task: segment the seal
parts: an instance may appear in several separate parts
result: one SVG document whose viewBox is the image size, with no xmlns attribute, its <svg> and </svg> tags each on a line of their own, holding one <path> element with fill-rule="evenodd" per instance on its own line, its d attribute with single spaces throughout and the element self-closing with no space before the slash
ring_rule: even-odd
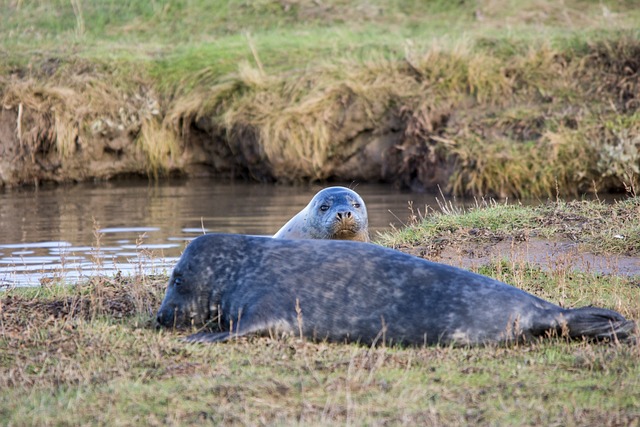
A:
<svg viewBox="0 0 640 427">
<path fill-rule="evenodd" d="M 273 237 L 289 239 L 324 239 L 347 240 L 369 242 L 368 223 L 368 216 L 364 201 L 355 191 L 341 186 L 336 186 L 323 189 L 316 194 L 305 208 L 288 221 Z"/>
<path fill-rule="evenodd" d="M 338 342 L 357 342 L 368 345 L 380 343 L 407 345 L 479 345 L 533 340 L 555 334 L 564 336 L 597 340 L 624 340 L 635 337 L 636 323 L 611 310 L 593 307 L 563 308 L 502 282 L 458 268 L 429 261 L 397 251 L 368 243 L 328 240 L 295 240 L 228 234 L 207 234 L 194 239 L 188 246 L 172 272 L 163 302 L 157 314 L 157 322 L 164 327 L 215 327 L 187 337 L 189 342 L 216 342 L 253 333 L 289 333 L 315 340 Z"/>
</svg>

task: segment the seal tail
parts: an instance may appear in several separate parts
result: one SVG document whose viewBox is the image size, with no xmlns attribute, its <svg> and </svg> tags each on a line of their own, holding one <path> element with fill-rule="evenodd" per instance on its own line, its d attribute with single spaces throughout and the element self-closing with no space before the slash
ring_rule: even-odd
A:
<svg viewBox="0 0 640 427">
<path fill-rule="evenodd" d="M 583 337 L 599 341 L 607 340 L 612 341 L 629 341 L 637 339 L 636 335 L 638 331 L 636 322 L 632 320 L 628 320 L 618 313 L 614 311 L 606 309 L 594 307 L 583 307 L 579 308 L 566 310 L 563 314 L 564 321 L 562 326 L 566 327 L 568 334 L 571 338 L 578 338 Z"/>
</svg>

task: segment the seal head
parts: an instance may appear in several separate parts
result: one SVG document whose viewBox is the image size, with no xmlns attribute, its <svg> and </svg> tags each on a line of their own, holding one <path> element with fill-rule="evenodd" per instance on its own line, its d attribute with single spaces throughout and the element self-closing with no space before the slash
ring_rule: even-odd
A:
<svg viewBox="0 0 640 427">
<path fill-rule="evenodd" d="M 220 299 L 221 294 L 225 292 L 229 283 L 235 279 L 235 272 L 226 270 L 232 266 L 238 269 L 243 265 L 248 255 L 243 241 L 231 239 L 223 242 L 219 245 L 212 246 L 212 238 L 196 238 L 190 243 L 174 268 L 170 277 L 165 296 L 157 315 L 157 320 L 160 325 L 171 327 L 197 327 L 215 324 L 219 319 Z M 226 280 L 221 278 L 224 271 Z"/>
<path fill-rule="evenodd" d="M 307 206 L 284 225 L 273 237 L 291 239 L 324 239 L 361 241 L 366 242 L 370 241 L 368 229 L 368 219 L 366 207 L 362 198 L 354 191 L 345 187 L 336 186 L 323 189 L 315 195 Z"/>
</svg>

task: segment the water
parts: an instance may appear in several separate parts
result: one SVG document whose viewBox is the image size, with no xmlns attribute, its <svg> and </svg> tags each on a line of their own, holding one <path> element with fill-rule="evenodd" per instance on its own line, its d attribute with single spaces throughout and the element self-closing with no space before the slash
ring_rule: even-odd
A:
<svg viewBox="0 0 640 427">
<path fill-rule="evenodd" d="M 321 186 L 292 187 L 250 183 L 218 183 L 207 179 L 168 180 L 154 185 L 142 180 L 0 190 L 0 287 L 17 286 L 37 286 L 44 282 L 60 280 L 73 283 L 95 275 L 136 274 L 168 274 L 188 241 L 205 232 L 220 232 L 262 235 L 272 235 L 289 219 L 305 206 Z M 361 184 L 355 190 L 364 198 L 369 214 L 371 237 L 378 232 L 401 226 L 410 216 L 408 201 L 413 201 L 414 210 L 424 212 L 426 206 L 436 206 L 435 195 L 400 192 L 389 185 Z"/>
</svg>

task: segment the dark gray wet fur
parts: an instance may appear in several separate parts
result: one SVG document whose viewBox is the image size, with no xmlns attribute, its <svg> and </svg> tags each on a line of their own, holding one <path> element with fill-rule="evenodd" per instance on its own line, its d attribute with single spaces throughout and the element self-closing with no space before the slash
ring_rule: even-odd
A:
<svg viewBox="0 0 640 427">
<path fill-rule="evenodd" d="M 316 194 L 307 206 L 284 225 L 273 237 L 277 238 L 298 239 L 333 239 L 340 240 L 369 241 L 367 210 L 363 199 L 354 191 L 345 187 L 336 186 L 323 189 Z"/>
<path fill-rule="evenodd" d="M 198 326 L 207 324 L 220 332 L 202 332 L 189 337 L 188 341 L 215 342 L 251 333 L 286 332 L 314 339 L 341 342 L 356 341 L 367 344 L 383 342 L 417 345 L 430 344 L 451 344 L 472 345 L 529 340 L 552 333 L 595 339 L 623 340 L 634 333 L 635 324 L 614 311 L 591 307 L 565 309 L 504 283 L 461 269 L 432 262 L 373 244 L 330 240 L 293 240 L 239 235 L 209 234 L 198 237 L 190 243 L 174 269 L 157 320 L 162 326 Z"/>
</svg>

